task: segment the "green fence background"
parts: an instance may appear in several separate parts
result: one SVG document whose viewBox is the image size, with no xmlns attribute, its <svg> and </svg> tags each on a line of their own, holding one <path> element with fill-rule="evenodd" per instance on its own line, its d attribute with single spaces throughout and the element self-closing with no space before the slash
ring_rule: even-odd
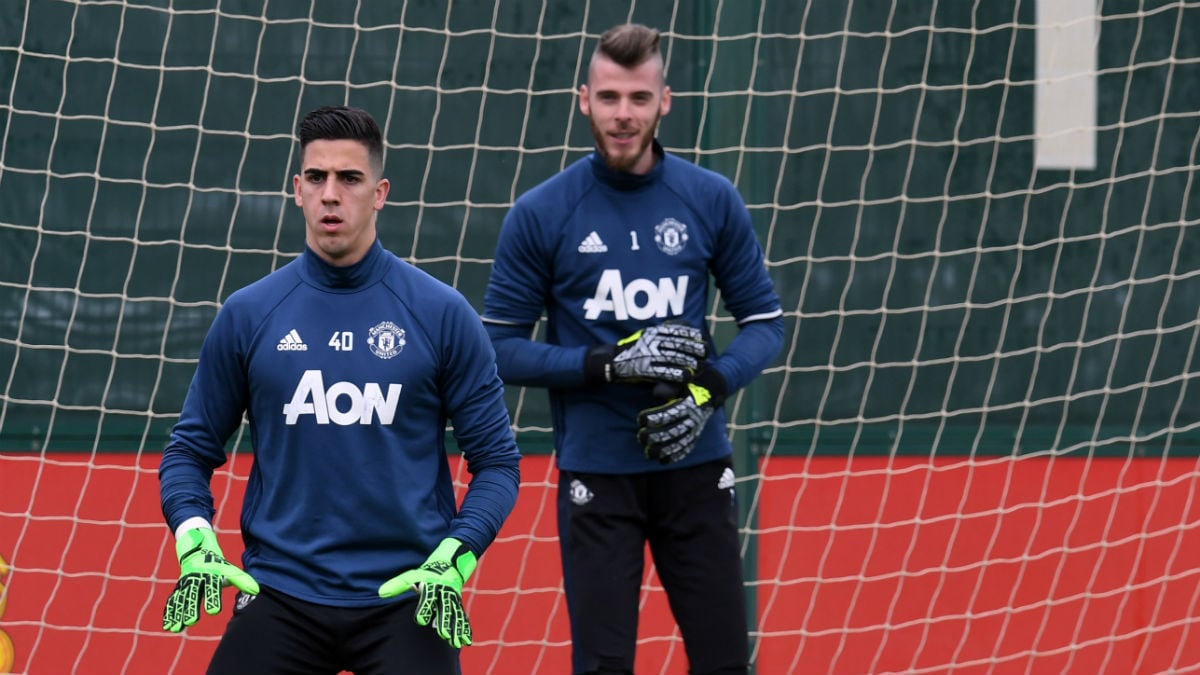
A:
<svg viewBox="0 0 1200 675">
<path fill-rule="evenodd" d="M 342 102 L 370 109 L 385 125 L 392 192 L 380 222 L 384 245 L 459 288 L 480 309 L 500 220 L 514 197 L 589 150 L 590 136 L 573 98 L 596 35 L 628 18 L 663 28 L 674 107 L 660 131 L 664 146 L 734 178 L 750 207 L 786 312 L 789 343 L 777 363 L 748 390 L 736 409 L 735 441 L 758 453 L 1008 453 L 1047 450 L 1125 454 L 1197 451 L 1200 216 L 1195 180 L 1200 112 L 1200 6 L 1190 2 L 1099 2 L 1097 167 L 1090 171 L 1034 171 L 1034 2 L 854 1 L 541 3 L 526 0 L 292 3 L 259 1 L 88 3 L 34 0 L 0 4 L 0 450 L 158 450 L 180 406 L 204 335 L 222 299 L 297 254 L 303 223 L 288 194 L 296 160 L 293 133 L 298 116 L 314 106 Z M 526 451 L 547 451 L 545 393 L 509 391 Z M 713 321 L 721 338 L 733 329 L 718 309 Z"/>
</svg>

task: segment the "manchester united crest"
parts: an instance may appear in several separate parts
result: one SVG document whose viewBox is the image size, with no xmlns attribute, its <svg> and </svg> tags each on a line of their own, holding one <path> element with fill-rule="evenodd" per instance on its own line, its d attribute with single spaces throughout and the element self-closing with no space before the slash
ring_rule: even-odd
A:
<svg viewBox="0 0 1200 675">
<path fill-rule="evenodd" d="M 588 487 L 578 479 L 573 479 L 570 484 L 570 498 L 573 503 L 579 506 L 587 505 L 595 496 Z"/>
<path fill-rule="evenodd" d="M 402 351 L 406 343 L 405 336 L 405 331 L 389 321 L 384 321 L 370 329 L 367 341 L 369 348 L 373 354 L 382 359 L 390 359 Z"/>
<path fill-rule="evenodd" d="M 654 233 L 655 242 L 659 249 L 669 255 L 677 255 L 686 245 L 688 240 L 687 225 L 672 218 L 668 218 L 654 227 Z"/>
</svg>

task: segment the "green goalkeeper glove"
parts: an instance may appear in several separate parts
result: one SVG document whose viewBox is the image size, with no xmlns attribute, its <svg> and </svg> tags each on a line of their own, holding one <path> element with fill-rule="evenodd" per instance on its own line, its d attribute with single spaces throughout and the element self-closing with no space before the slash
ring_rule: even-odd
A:
<svg viewBox="0 0 1200 675">
<path fill-rule="evenodd" d="M 432 623 L 438 635 L 454 647 L 459 648 L 472 644 L 472 631 L 462 603 L 462 587 L 477 566 L 477 556 L 464 544 L 454 538 L 445 538 L 419 568 L 406 571 L 384 583 L 379 589 L 379 596 L 386 598 L 394 597 L 412 589 L 420 590 L 414 619 L 418 625 L 427 626 Z"/>
<path fill-rule="evenodd" d="M 638 417 L 638 438 L 644 447 L 646 457 L 664 464 L 676 462 L 684 458 L 691 452 L 715 409 L 723 403 L 728 388 L 724 377 L 712 367 L 703 368 L 678 396 L 664 404 L 643 410 Z"/>
<path fill-rule="evenodd" d="M 177 633 L 200 620 L 200 605 L 202 600 L 206 614 L 215 615 L 219 613 L 222 605 L 221 596 L 222 586 L 231 585 L 248 594 L 256 596 L 259 592 L 259 585 L 249 574 L 230 563 L 224 558 L 213 530 L 206 528 L 193 528 L 184 532 L 176 541 L 176 551 L 181 571 L 179 580 L 168 598 L 164 612 L 163 625 L 164 630 Z"/>
<path fill-rule="evenodd" d="M 669 322 L 640 330 L 612 345 L 599 345 L 590 349 L 585 358 L 585 372 L 590 382 L 635 382 L 656 381 L 685 382 L 706 356 L 707 350 L 701 330 L 681 323 Z"/>
</svg>

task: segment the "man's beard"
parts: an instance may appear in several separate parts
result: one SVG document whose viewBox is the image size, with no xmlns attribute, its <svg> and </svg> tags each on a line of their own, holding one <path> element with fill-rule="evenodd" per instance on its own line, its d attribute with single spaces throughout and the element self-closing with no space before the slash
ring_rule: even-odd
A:
<svg viewBox="0 0 1200 675">
<path fill-rule="evenodd" d="M 610 154 L 606 142 L 608 138 L 598 127 L 594 121 L 591 124 L 591 129 L 597 148 L 606 164 L 611 170 L 619 172 L 630 172 L 639 161 L 650 151 L 660 117 L 656 115 L 646 131 L 638 135 L 638 145 L 636 151 L 627 156 L 615 156 Z"/>
</svg>

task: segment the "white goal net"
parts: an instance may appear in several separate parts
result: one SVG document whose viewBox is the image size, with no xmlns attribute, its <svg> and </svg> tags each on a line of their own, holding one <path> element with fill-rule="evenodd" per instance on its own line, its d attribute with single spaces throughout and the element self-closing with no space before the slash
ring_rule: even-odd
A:
<svg viewBox="0 0 1200 675">
<path fill-rule="evenodd" d="M 500 221 L 516 196 L 591 150 L 591 135 L 574 99 L 597 35 L 628 19 L 662 29 L 673 107 L 659 134 L 665 148 L 734 179 L 749 207 L 785 308 L 787 344 L 777 362 L 727 404 L 736 459 L 755 673 L 1200 673 L 1200 400 L 1196 352 L 1200 323 L 1200 3 L 1190 0 L 847 0 L 678 1 L 382 0 L 307 3 L 278 0 L 31 0 L 0 5 L 0 673 L 202 673 L 229 614 L 206 618 L 181 637 L 160 631 L 162 605 L 179 572 L 158 505 L 156 467 L 213 315 L 227 295 L 290 260 L 302 247 L 302 217 L 290 199 L 297 120 L 316 106 L 345 103 L 369 109 L 384 126 L 391 193 L 379 220 L 383 245 L 462 291 L 480 310 Z M 511 388 L 507 395 L 525 458 L 519 505 L 469 586 L 468 601 L 477 643 L 462 653 L 465 673 L 568 672 L 570 642 L 558 564 L 546 393 Z M 638 672 L 686 673 L 684 647 L 651 568 L 644 584 Z M 241 434 L 214 480 L 222 546 L 239 555 L 238 513 L 253 449 Z M 710 319 L 719 343 L 736 329 L 717 300 Z"/>
</svg>

